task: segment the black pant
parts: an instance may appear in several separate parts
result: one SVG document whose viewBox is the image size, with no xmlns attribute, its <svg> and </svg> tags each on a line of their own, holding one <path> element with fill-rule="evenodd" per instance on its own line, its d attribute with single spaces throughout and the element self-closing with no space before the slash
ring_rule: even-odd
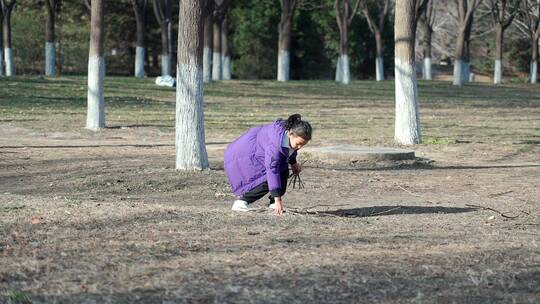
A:
<svg viewBox="0 0 540 304">
<path fill-rule="evenodd" d="M 266 195 L 269 191 L 267 180 L 254 188 L 245 193 L 240 199 L 243 200 L 250 204 L 256 201 Z M 280 192 L 275 195 L 279 194 L 280 197 L 284 195 L 286 191 L 287 183 L 289 173 L 288 170 L 280 173 L 281 187 Z M 274 203 L 274 196 L 270 194 L 269 199 L 270 200 L 269 204 Z"/>
</svg>

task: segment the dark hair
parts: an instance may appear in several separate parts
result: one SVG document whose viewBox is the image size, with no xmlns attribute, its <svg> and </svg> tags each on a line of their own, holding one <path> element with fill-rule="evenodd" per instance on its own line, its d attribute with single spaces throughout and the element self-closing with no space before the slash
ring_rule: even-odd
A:
<svg viewBox="0 0 540 304">
<path fill-rule="evenodd" d="M 304 139 L 305 140 L 311 140 L 312 134 L 312 128 L 309 122 L 302 120 L 300 114 L 292 114 L 285 122 L 284 120 L 284 125 L 285 129 L 291 133 Z"/>
</svg>

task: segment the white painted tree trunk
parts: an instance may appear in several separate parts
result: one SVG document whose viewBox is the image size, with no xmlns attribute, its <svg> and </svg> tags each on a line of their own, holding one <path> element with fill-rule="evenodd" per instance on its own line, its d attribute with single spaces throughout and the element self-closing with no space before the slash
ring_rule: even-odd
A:
<svg viewBox="0 0 540 304">
<path fill-rule="evenodd" d="M 538 69 L 537 71 L 538 65 L 537 61 L 531 61 L 530 66 L 530 81 L 532 84 L 536 84 L 537 82 L 537 77 Z"/>
<path fill-rule="evenodd" d="M 463 70 L 463 65 L 462 60 L 456 60 L 454 61 L 453 80 L 453 84 L 456 85 L 460 86 L 463 85 L 463 73 L 462 68 Z"/>
<path fill-rule="evenodd" d="M 3 48 L 0 47 L 0 77 L 3 77 L 4 75 L 4 62 L 3 57 L 4 59 L 4 53 Z"/>
<path fill-rule="evenodd" d="M 471 75 L 470 68 L 470 62 L 468 62 L 462 61 L 462 80 L 464 84 L 470 82 L 470 73 Z"/>
<path fill-rule="evenodd" d="M 203 79 L 204 83 L 208 83 L 211 82 L 212 68 L 212 50 L 211 48 L 205 47 L 203 50 Z"/>
<path fill-rule="evenodd" d="M 52 42 L 46 42 L 45 49 L 46 58 L 45 59 L 45 75 L 51 77 L 55 77 L 56 75 L 56 48 L 54 43 Z"/>
<path fill-rule="evenodd" d="M 377 57 L 376 60 L 376 81 L 383 81 L 384 79 L 384 62 L 382 57 Z"/>
<path fill-rule="evenodd" d="M 423 79 L 428 80 L 432 80 L 432 62 L 431 58 L 427 57 L 425 57 L 423 63 Z"/>
<path fill-rule="evenodd" d="M 212 80 L 221 80 L 222 78 L 222 54 L 217 52 L 213 52 L 212 67 Z"/>
<path fill-rule="evenodd" d="M 170 76 L 171 74 L 171 59 L 170 55 L 161 55 L 161 64 L 162 76 Z"/>
<path fill-rule="evenodd" d="M 177 77 L 176 102 L 176 169 L 205 169 L 209 167 L 207 153 L 205 143 L 203 101 L 203 71 L 200 67 L 183 64 L 178 64 Z"/>
<path fill-rule="evenodd" d="M 341 67 L 342 75 L 342 79 L 341 83 L 345 84 L 349 84 L 351 80 L 350 70 L 350 66 L 349 59 L 348 55 L 342 55 L 342 59 L 341 60 L 342 62 Z"/>
<path fill-rule="evenodd" d="M 414 65 L 409 62 L 401 62 L 399 58 L 395 58 L 395 84 L 396 106 L 395 135 L 395 139 L 398 143 L 406 145 L 413 145 L 421 142 L 421 137 L 419 113 L 416 73 Z"/>
<path fill-rule="evenodd" d="M 135 71 L 134 76 L 140 78 L 144 78 L 145 76 L 144 62 L 145 60 L 145 53 L 146 51 L 144 47 L 141 47 L 137 46 L 136 49 L 135 67 Z"/>
<path fill-rule="evenodd" d="M 105 127 L 104 95 L 104 91 L 103 86 L 105 74 L 105 58 L 97 56 L 93 56 L 89 58 L 88 69 L 88 105 L 86 129 L 97 130 Z"/>
<path fill-rule="evenodd" d="M 10 48 L 5 48 L 4 51 L 5 68 L 6 76 L 10 77 L 13 76 L 14 76 L 14 69 L 13 56 L 12 49 Z"/>
<path fill-rule="evenodd" d="M 500 60 L 495 60 L 494 79 L 494 84 L 501 84 L 502 82 L 502 61 Z"/>
<path fill-rule="evenodd" d="M 343 56 L 339 55 L 336 65 L 336 68 L 335 81 L 341 83 L 342 81 L 342 57 Z"/>
<path fill-rule="evenodd" d="M 225 55 L 223 56 L 222 57 L 222 79 L 225 80 L 230 80 L 232 79 L 231 68 L 230 57 Z"/>
<path fill-rule="evenodd" d="M 290 52 L 288 51 L 283 50 L 279 50 L 278 57 L 278 75 L 277 80 L 280 81 L 285 82 L 290 80 Z"/>
</svg>

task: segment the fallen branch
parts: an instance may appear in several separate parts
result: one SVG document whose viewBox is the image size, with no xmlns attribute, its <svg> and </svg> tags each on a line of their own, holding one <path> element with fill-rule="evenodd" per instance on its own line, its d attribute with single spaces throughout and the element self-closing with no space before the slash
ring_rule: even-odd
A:
<svg viewBox="0 0 540 304">
<path fill-rule="evenodd" d="M 480 206 L 478 205 L 466 204 L 466 206 L 475 208 L 483 210 L 487 210 L 495 212 L 501 216 L 508 219 L 514 219 L 519 217 L 519 215 L 513 216 L 511 216 L 507 215 L 500 211 L 493 208 Z"/>
</svg>

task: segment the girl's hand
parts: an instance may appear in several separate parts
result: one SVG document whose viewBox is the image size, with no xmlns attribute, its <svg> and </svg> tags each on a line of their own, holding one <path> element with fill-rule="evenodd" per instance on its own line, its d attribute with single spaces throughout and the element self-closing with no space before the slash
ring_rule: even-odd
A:
<svg viewBox="0 0 540 304">
<path fill-rule="evenodd" d="M 302 170 L 302 169 L 299 163 L 294 163 L 296 164 L 291 165 L 291 167 L 293 174 L 299 174 Z"/>
<path fill-rule="evenodd" d="M 283 210 L 284 210 L 282 202 L 280 197 L 276 197 L 274 200 L 275 204 L 274 213 L 275 215 L 280 216 L 283 214 Z"/>
</svg>

